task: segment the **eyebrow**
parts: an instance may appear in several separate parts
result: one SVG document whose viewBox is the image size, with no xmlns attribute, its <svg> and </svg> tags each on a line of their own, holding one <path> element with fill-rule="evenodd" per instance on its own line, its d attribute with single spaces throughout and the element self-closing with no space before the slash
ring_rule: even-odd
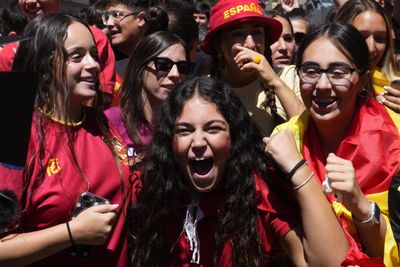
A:
<svg viewBox="0 0 400 267">
<path fill-rule="evenodd" d="M 211 121 L 207 121 L 204 125 L 204 126 L 208 126 L 214 123 L 219 123 L 224 125 L 228 125 L 226 121 L 220 120 L 209 120 Z M 174 125 L 176 126 L 191 126 L 192 124 L 188 122 L 179 122 Z"/>
<path fill-rule="evenodd" d="M 351 64 L 350 64 L 343 62 L 337 61 L 333 61 L 335 62 L 330 62 L 328 66 L 328 67 L 341 66 L 350 66 L 351 68 Z M 301 64 L 302 65 L 314 65 L 319 66 L 321 65 L 317 62 L 311 61 L 306 61 Z"/>
</svg>

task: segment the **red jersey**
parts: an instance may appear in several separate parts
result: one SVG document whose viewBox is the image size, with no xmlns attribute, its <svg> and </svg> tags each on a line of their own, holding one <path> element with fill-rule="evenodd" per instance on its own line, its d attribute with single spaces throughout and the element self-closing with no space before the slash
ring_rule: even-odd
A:
<svg viewBox="0 0 400 267">
<path fill-rule="evenodd" d="M 113 204 L 119 203 L 118 217 L 109 239 L 104 245 L 94 246 L 91 257 L 88 261 L 83 260 L 73 257 L 65 250 L 34 263 L 28 266 L 56 266 L 60 267 L 75 266 L 102 266 L 107 267 L 114 266 L 123 267 L 128 266 L 127 245 L 127 233 L 124 225 L 125 221 L 126 209 L 131 198 L 131 188 L 129 180 L 129 171 L 125 150 L 116 135 L 112 135 L 111 144 L 118 158 L 119 163 L 123 171 L 123 178 L 119 173 L 109 146 L 105 143 L 93 113 L 89 112 L 83 124 L 76 126 L 64 126 L 42 116 L 44 127 L 45 149 L 41 167 L 38 155 L 40 140 L 37 130 L 38 118 L 36 112 L 33 117 L 27 162 L 32 162 L 28 177 L 26 189 L 20 181 L 22 176 L 14 175 L 14 182 L 9 174 L 7 179 L 0 179 L 0 188 L 8 188 L 14 190 L 18 193 L 23 210 L 17 232 L 32 232 L 67 222 L 71 219 L 71 214 L 81 193 L 87 191 L 107 199 Z M 74 163 L 72 154 L 69 148 L 66 130 L 70 130 L 73 141 L 73 146 L 79 171 Z M 38 187 L 39 176 L 43 173 L 43 178 Z"/>
<path fill-rule="evenodd" d="M 214 266 L 214 257 L 216 249 L 215 236 L 215 229 L 218 218 L 218 212 L 220 200 L 218 190 L 209 194 L 199 202 L 199 207 L 205 216 L 198 222 L 197 229 L 200 242 L 200 265 L 191 263 L 192 253 L 190 250 L 189 240 L 183 228 L 183 224 L 186 214 L 186 203 L 182 203 L 177 211 L 177 215 L 172 215 L 167 219 L 165 230 L 167 248 L 170 252 L 168 262 L 162 262 L 159 266 L 180 266 L 184 267 L 195 266 Z M 289 206 L 285 205 L 281 198 L 269 190 L 265 182 L 260 178 L 256 177 L 256 197 L 258 201 L 258 222 L 257 224 L 260 235 L 261 245 L 265 253 L 275 257 L 271 251 L 276 249 L 275 244 L 279 238 L 283 238 L 294 226 L 296 221 L 296 215 Z M 229 241 L 224 246 L 220 261 L 219 267 L 225 267 L 232 266 L 232 252 Z"/>
</svg>

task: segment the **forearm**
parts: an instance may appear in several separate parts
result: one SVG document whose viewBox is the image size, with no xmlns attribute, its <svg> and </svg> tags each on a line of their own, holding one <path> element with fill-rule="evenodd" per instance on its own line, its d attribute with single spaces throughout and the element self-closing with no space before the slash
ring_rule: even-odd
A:
<svg viewBox="0 0 400 267">
<path fill-rule="evenodd" d="M 365 248 L 367 253 L 371 257 L 378 257 L 383 258 L 384 252 L 385 238 L 387 227 L 386 222 L 381 214 L 380 219 L 380 223 L 369 227 L 365 227 L 359 226 L 355 224 L 359 233 L 361 241 Z"/>
<path fill-rule="evenodd" d="M 322 192 L 320 185 L 314 177 L 308 183 L 296 191 L 302 220 L 303 230 L 303 244 L 305 255 L 305 259 L 309 266 L 340 266 L 348 251 L 349 247 L 345 234 L 332 210 L 331 206 Z M 293 177 L 293 182 L 294 186 L 302 184 L 312 171 L 306 166 L 296 173 Z"/>
<path fill-rule="evenodd" d="M 8 235 L 0 240 L 0 266 L 4 267 L 11 266 L 13 267 L 26 265 L 47 257 L 56 253 L 70 246 L 71 245 L 68 234 L 66 224 L 62 224 L 34 232 Z"/>
<path fill-rule="evenodd" d="M 284 81 L 282 81 L 277 75 L 277 78 L 272 81 L 268 83 L 269 88 L 273 89 L 276 95 L 280 101 L 283 107 L 288 118 L 299 115 L 305 110 L 305 107 L 301 100 L 297 97 L 293 90 L 292 90 L 288 87 Z"/>
</svg>

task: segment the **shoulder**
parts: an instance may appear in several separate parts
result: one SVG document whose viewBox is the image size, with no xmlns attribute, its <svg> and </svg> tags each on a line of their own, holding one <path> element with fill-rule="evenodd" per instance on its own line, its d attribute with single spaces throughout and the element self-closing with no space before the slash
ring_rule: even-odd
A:
<svg viewBox="0 0 400 267">
<path fill-rule="evenodd" d="M 18 48 L 18 44 L 17 42 L 13 42 L 4 46 L 0 53 L 0 71 L 11 71 L 13 62 L 15 57 L 17 46 Z"/>
</svg>

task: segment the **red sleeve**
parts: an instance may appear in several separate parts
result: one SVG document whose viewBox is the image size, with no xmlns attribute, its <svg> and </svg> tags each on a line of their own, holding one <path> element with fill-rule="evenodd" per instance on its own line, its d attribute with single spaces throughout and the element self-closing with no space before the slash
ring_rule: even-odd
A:
<svg viewBox="0 0 400 267">
<path fill-rule="evenodd" d="M 100 69 L 99 78 L 101 87 L 103 92 L 111 95 L 114 89 L 115 81 L 115 57 L 110 42 L 106 36 L 101 30 L 94 26 L 90 26 L 90 29 L 94 37 L 96 44 L 98 52 L 99 57 Z"/>
<path fill-rule="evenodd" d="M 17 45 L 18 44 L 17 42 L 13 42 L 13 43 L 8 44 L 1 50 L 0 55 L 0 72 L 10 72 L 12 69 L 12 67 L 16 51 Z"/>
<path fill-rule="evenodd" d="M 11 167 L 13 166 L 9 166 L 2 164 L 0 164 L 0 190 L 2 190 L 6 189 L 14 191 L 18 197 L 18 199 L 22 199 L 21 198 L 23 187 L 23 180 L 22 178 L 23 174 L 23 170 L 21 169 Z"/>
</svg>

